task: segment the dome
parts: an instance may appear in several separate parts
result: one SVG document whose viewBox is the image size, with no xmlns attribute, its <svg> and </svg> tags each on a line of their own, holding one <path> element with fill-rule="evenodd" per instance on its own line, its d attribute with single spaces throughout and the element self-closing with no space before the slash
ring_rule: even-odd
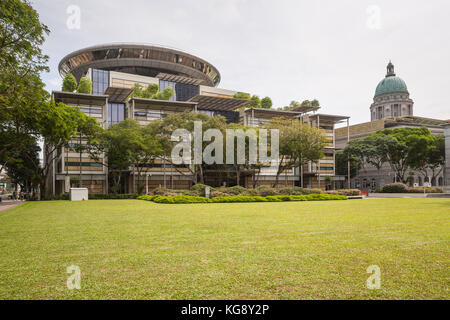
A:
<svg viewBox="0 0 450 320">
<path fill-rule="evenodd" d="M 390 61 L 387 67 L 388 71 L 385 78 L 381 81 L 379 83 L 376 88 L 375 97 L 386 94 L 395 93 L 409 93 L 405 82 L 400 78 L 396 76 L 394 72 L 394 66 Z"/>
</svg>

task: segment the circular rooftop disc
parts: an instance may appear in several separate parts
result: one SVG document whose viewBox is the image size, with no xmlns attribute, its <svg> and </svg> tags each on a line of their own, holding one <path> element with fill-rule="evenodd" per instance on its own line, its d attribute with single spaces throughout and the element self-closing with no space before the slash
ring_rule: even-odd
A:
<svg viewBox="0 0 450 320">
<path fill-rule="evenodd" d="M 202 84 L 210 86 L 217 86 L 220 81 L 220 73 L 213 65 L 200 58 L 178 50 L 155 45 L 133 44 L 106 44 L 86 48 L 73 52 L 62 59 L 58 68 L 61 75 L 64 76 L 68 73 L 72 73 L 78 79 L 84 75 L 90 67 L 92 68 L 129 73 L 146 76 L 155 77 L 159 74 L 167 74 L 180 76 L 200 80 Z"/>
</svg>

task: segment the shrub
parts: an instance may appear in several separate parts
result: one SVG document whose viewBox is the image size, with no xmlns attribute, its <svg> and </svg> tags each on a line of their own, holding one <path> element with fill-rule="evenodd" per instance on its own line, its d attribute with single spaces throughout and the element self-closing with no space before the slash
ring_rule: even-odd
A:
<svg viewBox="0 0 450 320">
<path fill-rule="evenodd" d="M 323 194 L 323 191 L 321 189 L 317 188 L 313 188 L 307 189 L 309 188 L 304 188 L 303 191 L 305 195 L 312 194 Z"/>
<path fill-rule="evenodd" d="M 194 196 L 200 196 L 200 192 L 198 192 L 191 190 L 171 190 L 175 193 L 179 195 Z"/>
<path fill-rule="evenodd" d="M 212 191 L 211 194 L 211 198 L 218 197 L 230 196 L 229 195 L 229 194 L 223 192 L 217 191 Z"/>
<path fill-rule="evenodd" d="M 356 189 L 341 189 L 337 190 L 331 190 L 324 192 L 327 194 L 333 194 L 349 196 L 359 196 L 360 194 L 360 190 Z"/>
<path fill-rule="evenodd" d="M 407 193 L 408 191 L 408 187 L 406 184 L 400 183 L 394 183 L 385 185 L 381 188 L 381 192 L 384 193 Z"/>
<path fill-rule="evenodd" d="M 424 188 L 425 188 L 425 193 L 443 193 L 443 189 L 438 187 L 414 187 L 415 188 L 408 188 L 408 191 L 411 193 L 424 193 Z"/>
<path fill-rule="evenodd" d="M 220 203 L 224 203 L 243 202 L 264 202 L 268 200 L 264 197 L 258 196 L 243 196 L 239 195 L 237 196 L 233 196 L 217 197 L 212 199 L 211 198 L 212 202 Z"/>
<path fill-rule="evenodd" d="M 331 200 L 346 200 L 348 197 L 341 195 L 317 194 L 312 194 L 308 195 L 282 195 L 262 197 L 260 196 L 237 196 L 219 197 L 211 199 L 212 202 L 219 203 L 246 202 L 271 202 L 294 201 L 308 201 Z"/>
<path fill-rule="evenodd" d="M 165 204 L 179 204 L 198 203 L 206 203 L 211 202 L 211 200 L 204 197 L 192 196 L 176 195 L 178 196 L 154 196 L 152 200 L 153 202 Z"/>
<path fill-rule="evenodd" d="M 137 199 L 141 200 L 152 201 L 154 197 L 157 197 L 153 195 L 142 195 L 137 198 Z"/>
<path fill-rule="evenodd" d="M 260 186 L 256 188 L 257 191 L 260 196 L 271 196 L 278 195 L 279 193 L 278 189 L 272 188 L 268 186 Z"/>
<path fill-rule="evenodd" d="M 230 195 L 240 195 L 247 192 L 248 190 L 247 188 L 240 186 L 235 186 L 227 188 L 222 188 L 225 189 L 224 193 L 226 193 Z"/>
<path fill-rule="evenodd" d="M 112 199 L 135 199 L 139 196 L 136 194 L 118 194 L 114 193 L 104 194 L 96 193 L 94 194 L 89 194 L 89 199 L 93 200 Z"/>
<path fill-rule="evenodd" d="M 210 192 L 215 191 L 216 189 L 212 187 L 199 183 L 198 183 L 193 186 L 192 186 L 190 190 L 195 192 L 198 193 L 199 196 L 205 196 L 205 188 L 208 187 L 210 188 Z"/>
</svg>

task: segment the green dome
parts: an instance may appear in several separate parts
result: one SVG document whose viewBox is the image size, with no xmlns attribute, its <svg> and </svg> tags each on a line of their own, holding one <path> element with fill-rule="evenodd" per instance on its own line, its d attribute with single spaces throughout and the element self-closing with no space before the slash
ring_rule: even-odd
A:
<svg viewBox="0 0 450 320">
<path fill-rule="evenodd" d="M 375 94 L 375 97 L 386 94 L 395 93 L 409 93 L 405 82 L 400 78 L 396 76 L 394 72 L 394 66 L 390 61 L 387 67 L 387 75 L 377 86 Z"/>
</svg>

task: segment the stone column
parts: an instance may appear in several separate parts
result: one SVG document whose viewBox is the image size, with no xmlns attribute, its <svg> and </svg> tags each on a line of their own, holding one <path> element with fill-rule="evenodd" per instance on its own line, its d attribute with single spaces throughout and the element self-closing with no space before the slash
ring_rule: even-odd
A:
<svg viewBox="0 0 450 320">
<path fill-rule="evenodd" d="M 445 146 L 445 159 L 446 159 L 444 171 L 444 188 L 445 192 L 450 193 L 450 122 L 445 125 L 444 126 Z"/>
</svg>

